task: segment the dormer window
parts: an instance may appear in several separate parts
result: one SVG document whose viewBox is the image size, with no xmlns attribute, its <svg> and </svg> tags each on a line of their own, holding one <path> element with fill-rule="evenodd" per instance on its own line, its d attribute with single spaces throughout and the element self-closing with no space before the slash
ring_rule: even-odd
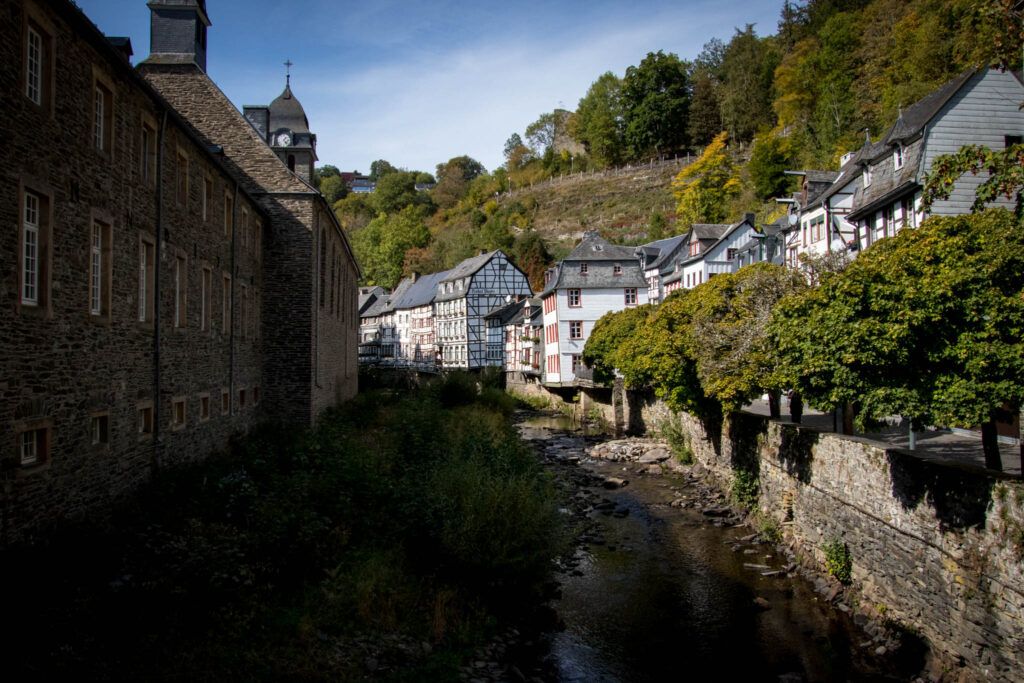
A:
<svg viewBox="0 0 1024 683">
<path fill-rule="evenodd" d="M 584 274 L 584 275 L 588 273 L 588 265 L 585 261 L 580 264 L 580 274 Z"/>
<path fill-rule="evenodd" d="M 613 274 L 616 275 L 621 275 L 622 273 L 622 267 L 620 263 L 615 263 L 613 266 Z"/>
<path fill-rule="evenodd" d="M 689 243 L 689 255 L 693 256 L 698 254 L 700 250 L 700 243 L 696 240 Z"/>
<path fill-rule="evenodd" d="M 904 150 L 902 144 L 897 143 L 893 151 L 893 155 L 894 169 L 898 170 L 902 168 L 904 163 Z"/>
<path fill-rule="evenodd" d="M 863 186 L 867 187 L 871 183 L 872 175 L 871 165 L 865 165 L 863 168 L 862 178 L 863 182 Z"/>
</svg>

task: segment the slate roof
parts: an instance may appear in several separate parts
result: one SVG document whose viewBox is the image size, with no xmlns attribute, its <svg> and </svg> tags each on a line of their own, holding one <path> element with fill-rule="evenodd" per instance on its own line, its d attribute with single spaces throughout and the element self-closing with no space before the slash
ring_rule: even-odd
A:
<svg viewBox="0 0 1024 683">
<path fill-rule="evenodd" d="M 686 241 L 689 234 L 685 233 L 673 237 L 667 238 L 650 243 L 637 248 L 636 252 L 643 251 L 647 257 L 644 269 L 649 270 L 659 268 L 665 264 L 675 253 L 680 246 Z"/>
<path fill-rule="evenodd" d="M 722 237 L 732 226 L 729 224 L 692 224 L 691 231 L 700 241 L 708 240 L 712 240 L 716 241 Z"/>
<path fill-rule="evenodd" d="M 274 130 L 278 128 L 287 128 L 296 133 L 309 133 L 308 120 L 302 106 L 292 93 L 290 89 L 290 84 L 287 84 L 285 90 L 269 104 L 269 114 L 270 124 Z"/>
<path fill-rule="evenodd" d="M 919 134 L 924 127 L 979 69 L 972 67 L 964 71 L 955 78 L 933 91 L 912 105 L 902 112 L 893 126 L 883 138 L 880 143 L 887 148 L 895 142 L 902 141 L 912 138 Z"/>
<path fill-rule="evenodd" d="M 385 293 L 364 312 L 361 317 L 375 317 L 395 310 L 395 303 L 399 301 L 413 283 L 411 278 L 403 278 L 390 294 Z"/>
<path fill-rule="evenodd" d="M 804 173 L 805 180 L 809 183 L 832 183 L 839 175 L 839 171 L 806 170 Z"/>
<path fill-rule="evenodd" d="M 491 251 L 464 260 L 448 271 L 446 276 L 439 282 L 445 282 L 452 281 L 467 277 L 472 275 L 485 265 L 499 250 Z"/>
<path fill-rule="evenodd" d="M 565 257 L 564 261 L 596 261 L 605 260 L 614 261 L 635 260 L 635 248 L 613 245 L 599 235 L 597 230 L 585 231 L 580 243 Z"/>
<path fill-rule="evenodd" d="M 524 301 L 511 301 L 485 314 L 483 319 L 493 320 L 497 319 L 502 326 L 507 324 L 519 314 L 521 318 L 521 311 Z"/>
<path fill-rule="evenodd" d="M 358 301 L 358 310 L 361 316 L 375 302 L 385 295 L 385 291 L 382 287 L 376 286 L 370 287 L 360 287 Z"/>
<path fill-rule="evenodd" d="M 451 271 L 442 271 L 421 276 L 404 291 L 400 298 L 395 301 L 394 309 L 411 309 L 430 304 L 435 298 L 438 283 Z"/>
</svg>

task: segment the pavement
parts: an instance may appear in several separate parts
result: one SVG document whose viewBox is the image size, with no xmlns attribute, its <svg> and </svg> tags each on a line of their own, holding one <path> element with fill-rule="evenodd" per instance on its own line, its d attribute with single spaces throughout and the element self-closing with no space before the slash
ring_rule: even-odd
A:
<svg viewBox="0 0 1024 683">
<path fill-rule="evenodd" d="M 980 435 L 968 435 L 942 428 L 929 427 L 915 434 L 916 446 L 912 452 L 921 459 L 970 465 L 986 468 Z M 851 436 L 861 441 L 870 442 L 884 448 L 893 448 L 910 451 L 907 422 L 896 422 L 877 431 L 867 432 L 856 432 Z M 832 413 L 824 413 L 805 407 L 800 424 L 824 432 L 836 432 Z M 1000 448 L 1004 473 L 1021 477 L 1021 456 L 1020 445 L 1000 443 Z M 757 400 L 745 407 L 744 412 L 765 416 L 770 415 L 767 401 Z M 790 423 L 788 406 L 783 399 L 781 423 Z"/>
</svg>

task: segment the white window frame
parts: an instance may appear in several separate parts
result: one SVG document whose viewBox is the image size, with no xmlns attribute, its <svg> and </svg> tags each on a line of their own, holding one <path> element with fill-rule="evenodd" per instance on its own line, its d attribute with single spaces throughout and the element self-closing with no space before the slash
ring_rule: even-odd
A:
<svg viewBox="0 0 1024 683">
<path fill-rule="evenodd" d="M 41 241 L 40 236 L 42 201 L 38 194 L 26 190 L 24 193 L 22 217 L 22 268 L 20 288 L 22 305 L 37 307 L 40 302 Z"/>
<path fill-rule="evenodd" d="M 904 149 L 902 143 L 897 143 L 894 148 L 893 152 L 894 170 L 900 170 L 904 164 Z"/>
<path fill-rule="evenodd" d="M 90 251 L 90 314 L 94 316 L 101 316 L 103 312 L 103 293 L 104 289 L 103 274 L 104 265 L 103 260 L 103 231 L 104 227 L 98 220 L 93 220 Z"/>
<path fill-rule="evenodd" d="M 43 72 L 44 43 L 42 35 L 30 25 L 27 29 L 26 54 L 25 94 L 28 99 L 37 105 L 42 105 Z"/>
</svg>

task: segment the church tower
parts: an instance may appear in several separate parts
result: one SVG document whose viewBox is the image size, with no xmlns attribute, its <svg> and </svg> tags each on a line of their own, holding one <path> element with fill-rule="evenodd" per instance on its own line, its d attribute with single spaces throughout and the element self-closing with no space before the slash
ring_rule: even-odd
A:
<svg viewBox="0 0 1024 683">
<path fill-rule="evenodd" d="M 290 73 L 286 78 L 286 88 L 269 106 L 257 105 L 244 105 L 243 112 L 245 117 L 288 168 L 308 183 L 312 183 L 314 164 L 318 159 L 316 155 L 316 135 L 310 132 L 306 115 L 302 106 L 290 89 Z M 286 66 L 291 66 L 290 62 L 286 62 Z"/>
<path fill-rule="evenodd" d="M 205 73 L 206 63 L 207 29 L 211 23 L 206 12 L 206 0 L 151 0 L 147 4 L 151 11 L 151 51 L 150 60 L 156 63 L 193 63 Z"/>
</svg>

